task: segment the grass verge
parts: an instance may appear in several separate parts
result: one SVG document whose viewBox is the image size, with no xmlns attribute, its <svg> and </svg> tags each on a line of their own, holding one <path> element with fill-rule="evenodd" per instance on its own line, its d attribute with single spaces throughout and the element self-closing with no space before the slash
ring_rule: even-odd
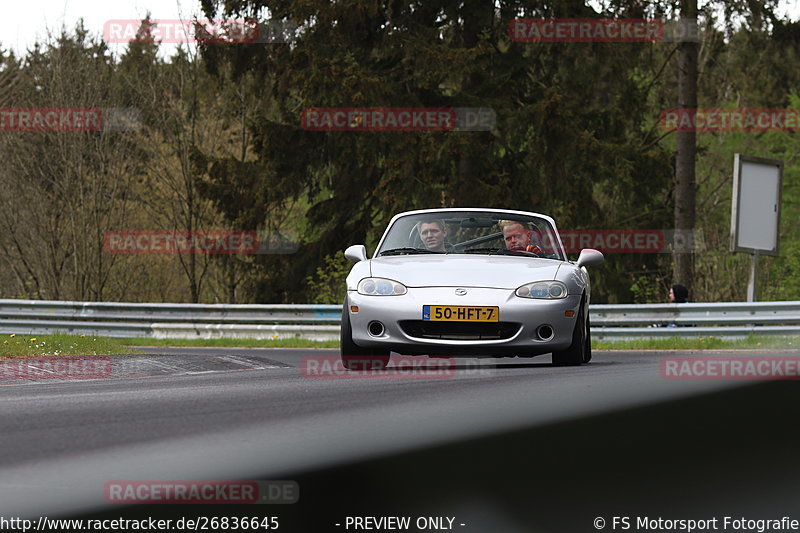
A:
<svg viewBox="0 0 800 533">
<path fill-rule="evenodd" d="M 67 355 L 112 355 L 141 353 L 129 346 L 222 347 L 284 348 L 338 348 L 339 341 L 316 341 L 298 338 L 282 339 L 163 339 L 141 338 L 111 338 L 96 336 L 82 336 L 61 334 L 49 335 L 6 335 L 0 336 L 0 357 L 52 356 Z M 716 337 L 646 339 L 621 341 L 593 340 L 592 347 L 596 350 L 705 350 L 728 349 L 800 349 L 800 337 L 777 337 L 752 335 L 744 339 L 736 340 L 726 340 Z"/>
<path fill-rule="evenodd" d="M 613 341 L 603 340 L 592 340 L 592 348 L 600 350 L 704 350 L 727 349 L 800 349 L 800 337 L 780 337 L 751 335 L 743 339 L 729 340 L 711 336 L 707 337 L 687 338 L 676 337 L 672 338 L 628 340 Z"/>
<path fill-rule="evenodd" d="M 139 346 L 172 346 L 179 347 L 183 346 L 192 347 L 242 347 L 265 348 L 339 348 L 339 340 L 325 341 L 317 341 L 299 338 L 279 339 L 230 339 L 226 338 L 210 339 L 157 339 L 144 337 L 146 338 L 127 338 L 115 339 L 124 344 Z"/>
<path fill-rule="evenodd" d="M 62 356 L 83 355 L 113 355 L 142 353 L 127 346 L 118 339 L 96 336 L 58 334 L 44 335 L 2 334 L 0 338 L 0 357 Z"/>
<path fill-rule="evenodd" d="M 624 341 L 608 341 L 592 340 L 593 349 L 604 350 L 640 350 L 644 349 L 663 350 L 741 349 L 790 349 L 800 347 L 800 337 L 786 337 L 756 336 L 752 335 L 744 339 L 736 340 L 724 340 L 717 337 L 647 339 Z M 125 344 L 143 346 L 194 346 L 217 347 L 296 348 L 338 348 L 339 341 L 315 341 L 298 338 L 257 340 L 253 339 L 172 339 L 128 338 L 118 340 Z"/>
</svg>

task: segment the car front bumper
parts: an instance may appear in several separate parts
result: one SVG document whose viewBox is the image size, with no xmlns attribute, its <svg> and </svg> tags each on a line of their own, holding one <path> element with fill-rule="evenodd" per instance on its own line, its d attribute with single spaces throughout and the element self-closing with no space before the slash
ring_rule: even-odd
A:
<svg viewBox="0 0 800 533">
<path fill-rule="evenodd" d="M 361 347 L 378 349 L 413 355 L 530 356 L 564 349 L 570 346 L 581 299 L 580 295 L 570 295 L 563 299 L 551 300 L 519 298 L 512 289 L 466 288 L 468 294 L 461 296 L 455 294 L 455 287 L 437 287 L 433 288 L 410 288 L 404 296 L 367 296 L 348 290 L 348 309 L 354 342 Z M 491 323 L 422 321 L 424 305 L 439 305 L 475 307 L 495 306 L 499 307 L 499 320 L 502 325 L 492 329 Z M 542 339 L 539 332 L 543 325 L 552 329 L 552 338 Z M 369 327 L 373 322 L 381 322 L 382 328 L 373 327 L 372 334 Z M 499 336 L 491 330 L 498 328 L 503 331 Z M 352 306 L 358 307 L 358 313 L 351 310 Z M 373 334 L 381 328 L 381 334 Z"/>
</svg>

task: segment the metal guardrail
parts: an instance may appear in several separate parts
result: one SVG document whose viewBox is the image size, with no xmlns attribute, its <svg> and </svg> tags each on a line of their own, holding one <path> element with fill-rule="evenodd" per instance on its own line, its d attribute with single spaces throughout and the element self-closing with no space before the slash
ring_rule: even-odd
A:
<svg viewBox="0 0 800 533">
<path fill-rule="evenodd" d="M 244 338 L 267 339 L 300 337 L 315 340 L 338 340 L 341 306 L 336 305 L 246 304 L 215 304 L 88 302 L 34 300 L 0 299 L 0 332 L 37 335 L 59 332 L 114 337 L 139 337 L 196 339 L 227 338 Z"/>
<path fill-rule="evenodd" d="M 341 305 L 179 304 L 84 302 L 0 299 L 0 333 L 43 334 L 57 332 L 118 337 L 189 338 L 247 338 L 266 339 L 300 337 L 317 340 L 338 339 Z M 800 301 L 783 302 L 592 305 L 590 311 L 593 339 L 606 339 L 716 336 L 730 338 L 743 337 L 749 334 L 790 336 L 800 335 Z"/>
<path fill-rule="evenodd" d="M 55 318 L 64 320 L 93 321 L 165 322 L 196 323 L 286 323 L 297 324 L 340 323 L 341 306 L 337 305 L 291 304 L 218 304 L 154 303 L 86 302 L 33 300 L 0 299 L 0 319 L 46 319 Z"/>
<path fill-rule="evenodd" d="M 800 301 L 782 301 L 778 302 L 732 302 L 714 303 L 593 305 L 589 308 L 593 339 L 610 340 L 676 337 L 699 337 L 712 336 L 726 338 L 742 338 L 752 334 L 782 336 L 800 336 Z"/>
</svg>

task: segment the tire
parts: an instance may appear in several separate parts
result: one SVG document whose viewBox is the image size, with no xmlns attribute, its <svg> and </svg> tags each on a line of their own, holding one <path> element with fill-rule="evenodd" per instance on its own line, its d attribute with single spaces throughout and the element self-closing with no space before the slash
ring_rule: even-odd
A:
<svg viewBox="0 0 800 533">
<path fill-rule="evenodd" d="M 585 306 L 583 300 L 581 304 L 573 333 L 571 345 L 566 349 L 562 351 L 554 351 L 552 354 L 552 361 L 554 366 L 577 366 L 588 361 L 591 356 L 590 350 L 587 354 L 587 346 L 591 347 L 589 337 L 587 333 L 587 323 L 585 319 Z"/>
<path fill-rule="evenodd" d="M 359 347 L 352 339 L 352 329 L 350 321 L 348 308 L 349 306 L 347 299 L 345 299 L 342 312 L 340 339 L 340 354 L 343 366 L 349 370 L 381 370 L 385 368 L 389 361 L 390 356 L 388 351 L 384 351 Z"/>
<path fill-rule="evenodd" d="M 585 344 L 586 344 L 585 348 L 584 363 L 590 362 L 592 358 L 591 339 L 591 334 L 590 321 L 587 315 L 586 337 Z"/>
</svg>

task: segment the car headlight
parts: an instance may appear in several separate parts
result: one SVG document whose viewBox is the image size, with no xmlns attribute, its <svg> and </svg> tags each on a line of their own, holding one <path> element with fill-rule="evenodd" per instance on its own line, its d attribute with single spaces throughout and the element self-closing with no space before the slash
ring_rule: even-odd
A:
<svg viewBox="0 0 800 533">
<path fill-rule="evenodd" d="M 373 277 L 361 279 L 356 290 L 359 294 L 366 295 L 383 296 L 400 295 L 406 294 L 407 289 L 403 284 L 389 279 Z"/>
<path fill-rule="evenodd" d="M 567 297 L 568 293 L 566 285 L 559 281 L 543 281 L 525 284 L 516 289 L 515 294 L 520 297 L 535 299 L 562 299 Z"/>
</svg>

